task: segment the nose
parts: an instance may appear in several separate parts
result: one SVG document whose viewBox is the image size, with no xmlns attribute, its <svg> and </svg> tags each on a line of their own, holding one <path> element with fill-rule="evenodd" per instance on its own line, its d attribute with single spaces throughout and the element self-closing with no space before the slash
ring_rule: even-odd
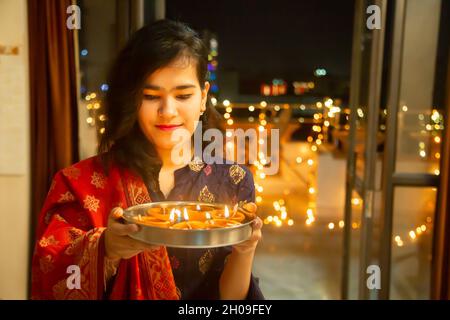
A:
<svg viewBox="0 0 450 320">
<path fill-rule="evenodd" d="M 178 115 L 176 103 L 176 101 L 175 101 L 169 97 L 161 100 L 161 103 L 158 110 L 158 113 L 160 117 L 169 119 L 174 117 Z"/>
</svg>

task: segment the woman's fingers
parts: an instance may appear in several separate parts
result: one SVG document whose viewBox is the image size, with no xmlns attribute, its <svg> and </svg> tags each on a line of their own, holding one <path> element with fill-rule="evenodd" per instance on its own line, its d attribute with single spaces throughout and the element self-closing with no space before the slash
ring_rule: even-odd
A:
<svg viewBox="0 0 450 320">
<path fill-rule="evenodd" d="M 262 228 L 263 224 L 262 220 L 258 217 L 256 217 L 252 224 L 252 227 L 254 231 L 259 230 Z"/>
<path fill-rule="evenodd" d="M 123 214 L 123 209 L 120 207 L 116 207 L 112 209 L 110 214 L 110 218 L 115 219 L 113 220 L 117 220 L 121 218 L 122 218 Z"/>
<path fill-rule="evenodd" d="M 243 205 L 244 209 L 245 209 L 253 213 L 256 213 L 257 209 L 257 205 L 255 203 L 251 202 L 247 203 L 246 203 Z"/>
<path fill-rule="evenodd" d="M 127 224 L 121 223 L 120 219 L 122 218 L 123 214 L 123 209 L 119 207 L 117 207 L 112 209 L 110 214 L 109 216 L 108 227 L 112 233 L 113 233 L 120 236 L 124 236 L 132 234 L 138 231 L 139 231 L 139 227 L 135 224 Z"/>
<path fill-rule="evenodd" d="M 150 250 L 148 251 L 160 250 L 160 246 L 151 245 L 131 238 L 126 236 L 122 237 L 121 237 L 116 240 L 116 244 L 120 253 L 121 256 L 124 257 L 128 256 L 131 257 L 143 251 Z"/>
</svg>

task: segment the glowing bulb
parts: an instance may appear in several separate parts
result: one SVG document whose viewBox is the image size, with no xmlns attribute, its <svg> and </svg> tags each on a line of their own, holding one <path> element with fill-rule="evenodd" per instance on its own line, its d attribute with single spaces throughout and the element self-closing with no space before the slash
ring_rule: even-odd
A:
<svg viewBox="0 0 450 320">
<path fill-rule="evenodd" d="M 343 228 L 345 224 L 344 221 L 340 220 L 342 221 L 339 221 L 339 227 L 342 228 Z"/>
<path fill-rule="evenodd" d="M 263 108 L 267 107 L 267 102 L 265 101 L 261 101 L 260 104 L 261 107 Z"/>
<path fill-rule="evenodd" d="M 259 132 L 263 132 L 264 130 L 264 126 L 260 125 L 258 128 Z"/>
<path fill-rule="evenodd" d="M 224 106 L 227 107 L 230 105 L 230 101 L 228 100 L 224 100 L 223 103 Z"/>
<path fill-rule="evenodd" d="M 288 220 L 288 225 L 291 226 L 294 224 L 294 221 L 291 219 Z"/>
<path fill-rule="evenodd" d="M 299 164 L 303 162 L 301 161 L 303 161 L 301 157 L 297 157 L 296 160 L 296 162 Z"/>
<path fill-rule="evenodd" d="M 232 112 L 232 108 L 231 107 L 227 107 L 226 110 L 227 113 L 231 113 Z"/>
<path fill-rule="evenodd" d="M 308 191 L 310 194 L 314 194 L 315 193 L 315 189 L 312 187 L 311 186 L 308 190 Z"/>
<path fill-rule="evenodd" d="M 257 196 L 256 198 L 256 202 L 259 203 L 263 202 L 262 201 L 262 197 L 261 196 Z"/>
<path fill-rule="evenodd" d="M 328 228 L 331 230 L 333 230 L 335 226 L 334 223 L 330 222 L 328 225 Z"/>
<path fill-rule="evenodd" d="M 185 221 L 188 221 L 189 220 L 189 216 L 187 212 L 187 210 L 185 207 L 183 210 L 183 216 Z"/>
<path fill-rule="evenodd" d="M 438 136 L 437 135 L 434 139 L 434 140 L 436 143 L 440 143 L 441 142 L 441 138 Z"/>
<path fill-rule="evenodd" d="M 410 238 L 414 240 L 415 238 L 416 240 L 416 233 L 414 231 L 410 231 L 409 234 Z"/>
<path fill-rule="evenodd" d="M 231 125 L 235 122 L 231 119 L 228 119 L 227 122 L 228 125 Z"/>
<path fill-rule="evenodd" d="M 311 159 L 308 159 L 307 163 L 310 167 L 311 166 L 314 164 L 314 161 Z"/>
<path fill-rule="evenodd" d="M 248 110 L 251 112 L 253 112 L 255 109 L 256 108 L 252 105 L 248 107 Z"/>
</svg>

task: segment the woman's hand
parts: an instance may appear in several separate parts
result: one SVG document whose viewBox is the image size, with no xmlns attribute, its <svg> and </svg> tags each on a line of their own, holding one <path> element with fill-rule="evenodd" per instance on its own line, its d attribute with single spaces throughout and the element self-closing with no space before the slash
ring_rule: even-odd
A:
<svg viewBox="0 0 450 320">
<path fill-rule="evenodd" d="M 120 222 L 123 215 L 123 209 L 119 207 L 116 207 L 112 209 L 108 219 L 108 224 L 105 233 L 105 247 L 106 257 L 111 260 L 128 259 L 146 250 L 150 250 L 159 248 L 131 238 L 128 236 L 139 231 L 139 226 L 135 224 L 124 224 Z"/>
<path fill-rule="evenodd" d="M 253 230 L 252 235 L 249 239 L 239 244 L 233 246 L 234 251 L 241 253 L 253 253 L 255 250 L 258 243 L 262 239 L 262 234 L 261 230 L 263 225 L 262 221 L 259 217 L 255 217 L 257 218 L 253 221 L 252 228 Z M 251 212 L 256 214 L 257 209 L 257 205 L 254 203 L 244 203 L 244 208 Z"/>
</svg>

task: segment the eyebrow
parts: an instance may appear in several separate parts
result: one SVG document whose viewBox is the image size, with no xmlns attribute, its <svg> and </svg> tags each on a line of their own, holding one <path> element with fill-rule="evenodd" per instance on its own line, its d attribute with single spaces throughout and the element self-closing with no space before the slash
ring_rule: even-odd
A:
<svg viewBox="0 0 450 320">
<path fill-rule="evenodd" d="M 192 84 L 183 84 L 185 85 L 180 85 L 175 87 L 170 90 L 180 90 L 192 88 L 196 88 L 196 86 Z M 144 89 L 159 90 L 164 90 L 161 87 L 153 85 L 147 84 L 144 87 Z"/>
</svg>

